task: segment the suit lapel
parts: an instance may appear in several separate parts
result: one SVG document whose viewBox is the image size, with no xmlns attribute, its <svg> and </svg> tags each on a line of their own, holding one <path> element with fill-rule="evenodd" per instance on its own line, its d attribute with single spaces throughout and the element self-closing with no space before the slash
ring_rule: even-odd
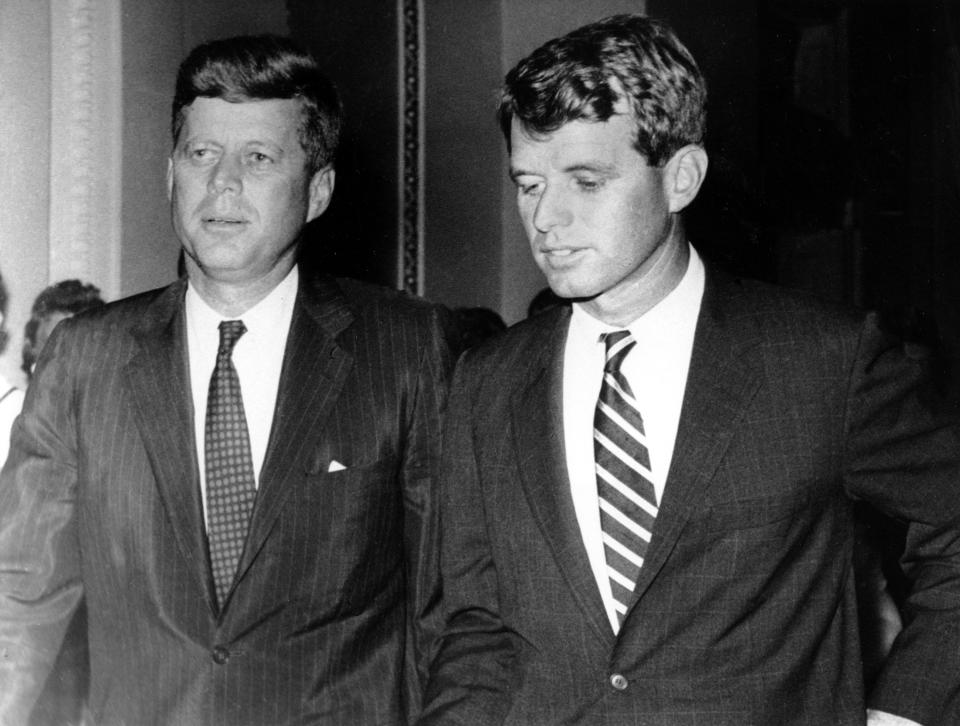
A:
<svg viewBox="0 0 960 726">
<path fill-rule="evenodd" d="M 253 562 L 274 525 L 285 501 L 293 486 L 302 481 L 310 457 L 306 455 L 314 446 L 317 432 L 339 396 L 346 376 L 353 364 L 353 356 L 337 344 L 335 337 L 353 321 L 353 315 L 335 283 L 329 279 L 312 280 L 302 275 L 285 351 L 272 428 L 260 479 L 260 485 L 238 574 L 237 582 Z"/>
<path fill-rule="evenodd" d="M 191 566 L 199 588 L 206 593 L 211 609 L 214 602 L 208 564 L 194 435 L 191 390 L 189 379 L 183 302 L 186 284 L 181 280 L 167 288 L 148 308 L 141 323 L 132 333 L 140 349 L 123 370 L 123 385 L 133 405 L 136 420 L 156 481 L 162 503 L 169 515 L 169 520 L 182 555 Z"/>
<path fill-rule="evenodd" d="M 759 339 L 751 318 L 735 314 L 742 308 L 737 299 L 739 294 L 735 282 L 709 269 L 697 327 L 674 452 L 650 547 L 635 588 L 634 602 L 641 597 L 658 573 L 675 545 L 692 511 L 696 508 L 710 484 L 735 431 L 736 423 L 759 387 L 760 377 L 751 362 L 754 358 L 746 353 Z"/>
<path fill-rule="evenodd" d="M 583 542 L 570 492 L 563 438 L 562 386 L 563 354 L 569 320 L 569 308 L 564 313 L 555 315 L 555 320 L 546 319 L 540 329 L 540 337 L 534 340 L 532 348 L 541 354 L 532 356 L 531 365 L 526 374 L 527 385 L 513 403 L 512 414 L 522 486 L 529 504 L 543 536 L 553 552 L 560 570 L 590 625 L 600 639 L 611 646 L 614 638 Z"/>
</svg>

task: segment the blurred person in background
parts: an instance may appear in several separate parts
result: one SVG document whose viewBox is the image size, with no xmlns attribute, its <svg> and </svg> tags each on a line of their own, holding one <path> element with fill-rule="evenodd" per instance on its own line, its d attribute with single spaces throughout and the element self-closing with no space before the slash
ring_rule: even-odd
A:
<svg viewBox="0 0 960 726">
<path fill-rule="evenodd" d="M 22 369 L 30 380 L 34 367 L 46 341 L 59 322 L 76 314 L 103 306 L 104 302 L 97 287 L 76 279 L 69 279 L 48 286 L 36 298 L 31 309 L 31 316 L 24 329 L 24 342 L 22 350 Z"/>
<path fill-rule="evenodd" d="M 24 397 L 24 393 L 4 378 L 0 373 L 0 467 L 6 460 L 9 446 L 11 429 L 15 418 L 20 412 Z M 0 274 L 0 354 L 5 350 L 9 336 L 7 330 L 6 321 L 8 309 L 8 292 L 2 276 Z"/>
</svg>

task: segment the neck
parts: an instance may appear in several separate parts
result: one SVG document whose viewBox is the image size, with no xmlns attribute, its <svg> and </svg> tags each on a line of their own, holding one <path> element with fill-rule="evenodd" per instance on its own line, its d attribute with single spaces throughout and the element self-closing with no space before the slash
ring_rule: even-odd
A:
<svg viewBox="0 0 960 726">
<path fill-rule="evenodd" d="M 649 261 L 649 266 L 643 274 L 622 289 L 585 301 L 582 306 L 589 314 L 607 324 L 616 327 L 626 327 L 652 309 L 673 291 L 683 278 L 688 266 L 690 257 L 689 248 L 685 238 L 682 234 L 677 234 L 654 252 Z"/>
<path fill-rule="evenodd" d="M 188 276 L 191 284 L 202 299 L 214 310 L 227 319 L 238 318 L 261 301 L 275 289 L 292 269 L 292 265 L 279 269 L 271 270 L 268 274 L 258 278 L 239 281 L 231 280 L 218 280 L 202 273 L 199 268 L 188 266 Z"/>
</svg>

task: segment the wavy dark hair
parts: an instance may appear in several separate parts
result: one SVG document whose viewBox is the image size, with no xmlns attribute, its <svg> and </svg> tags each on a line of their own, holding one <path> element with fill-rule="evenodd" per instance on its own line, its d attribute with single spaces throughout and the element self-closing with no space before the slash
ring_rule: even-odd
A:
<svg viewBox="0 0 960 726">
<path fill-rule="evenodd" d="M 334 162 L 339 141 L 342 118 L 341 102 L 333 84 L 320 70 L 316 59 L 288 38 L 272 35 L 241 36 L 213 41 L 199 46 L 190 53 L 179 68 L 172 108 L 172 138 L 176 147 L 184 121 L 184 109 L 199 97 L 218 98 L 231 102 L 276 99 L 299 99 L 302 104 L 302 117 L 298 136 L 308 158 L 308 172 L 313 174 Z"/>
<path fill-rule="evenodd" d="M 613 15 L 549 41 L 522 60 L 507 74 L 501 91 L 498 119 L 509 148 L 511 124 L 515 118 L 525 131 L 537 135 L 549 134 L 572 120 L 605 121 L 613 115 L 618 101 L 625 99 L 630 105 L 636 124 L 637 134 L 634 146 L 650 165 L 661 166 L 679 149 L 688 144 L 703 144 L 706 124 L 706 83 L 693 57 L 665 22 L 639 15 Z"/>
<path fill-rule="evenodd" d="M 105 305 L 98 287 L 75 279 L 68 279 L 49 286 L 39 293 L 32 306 L 30 318 L 25 326 L 21 369 L 30 377 L 35 363 L 41 352 L 37 336 L 41 322 L 46 318 L 56 313 L 73 315 Z"/>
</svg>

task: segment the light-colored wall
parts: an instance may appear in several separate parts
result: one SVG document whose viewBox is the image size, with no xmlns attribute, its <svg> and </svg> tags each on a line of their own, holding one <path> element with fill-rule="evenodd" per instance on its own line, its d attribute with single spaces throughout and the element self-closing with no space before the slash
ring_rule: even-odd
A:
<svg viewBox="0 0 960 726">
<path fill-rule="evenodd" d="M 0 171 L 0 266 L 10 297 L 6 324 L 12 338 L 0 360 L 0 371 L 11 383 L 23 383 L 19 367 L 23 325 L 28 317 L 34 294 L 46 284 L 49 258 L 47 242 L 49 226 L 50 48 L 50 20 L 48 12 L 38 12 L 38 0 L 1 0 L 0 5 L 0 158 L 4 159 Z"/>
</svg>

